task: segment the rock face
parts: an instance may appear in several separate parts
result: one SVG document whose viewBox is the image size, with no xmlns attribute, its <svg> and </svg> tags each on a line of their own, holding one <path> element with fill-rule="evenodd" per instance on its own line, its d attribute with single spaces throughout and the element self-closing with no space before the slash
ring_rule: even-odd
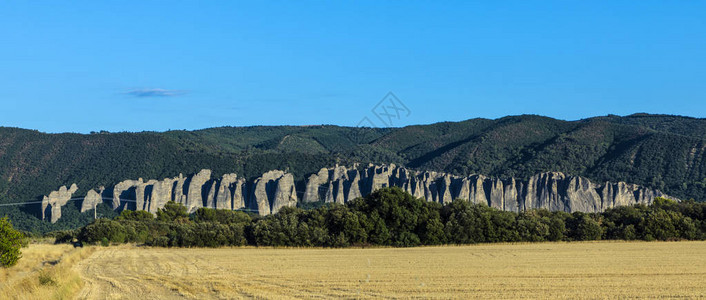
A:
<svg viewBox="0 0 706 300">
<path fill-rule="evenodd" d="M 154 182 L 151 189 L 147 195 L 145 209 L 147 211 L 154 213 L 160 208 L 164 207 L 165 204 L 169 201 L 173 201 L 174 199 L 173 191 L 174 187 L 173 187 L 178 178 L 166 178 L 163 180 Z"/>
<path fill-rule="evenodd" d="M 134 188 L 139 185 L 143 183 L 141 178 L 138 180 L 126 180 L 121 182 L 114 186 L 113 191 L 113 209 L 118 209 L 121 205 L 125 205 L 121 199 L 129 200 L 130 199 L 135 199 L 134 192 L 135 194 Z"/>
<path fill-rule="evenodd" d="M 467 200 L 474 203 L 484 204 L 501 210 L 518 212 L 533 209 L 546 209 L 554 211 L 565 211 L 600 212 L 616 206 L 638 204 L 650 204 L 655 197 L 669 197 L 660 191 L 623 182 L 596 184 L 583 177 L 566 175 L 558 172 L 540 173 L 524 181 L 513 178 L 505 180 L 478 175 L 460 176 L 428 171 L 423 172 L 413 171 L 393 165 L 380 166 L 370 165 L 360 172 L 356 169 L 349 170 L 344 167 L 337 166 L 327 169 L 322 169 L 307 179 L 303 202 L 324 201 L 328 203 L 344 203 L 356 198 L 369 194 L 380 188 L 394 186 L 399 187 L 416 197 L 444 204 L 460 199 Z"/>
<path fill-rule="evenodd" d="M 247 208 L 247 204 L 248 202 L 246 197 L 249 195 L 248 184 L 244 178 L 240 178 L 234 183 L 233 198 L 233 210 L 243 209 Z"/>
<path fill-rule="evenodd" d="M 220 209 L 234 209 L 234 202 L 233 200 L 237 182 L 237 174 L 224 174 L 220 181 L 218 185 L 215 197 L 215 208 Z"/>
<path fill-rule="evenodd" d="M 80 212 L 82 212 L 82 213 L 95 208 L 98 204 L 102 203 L 102 196 L 101 196 L 104 190 L 104 187 L 100 187 L 98 192 L 92 189 L 88 191 L 83 201 L 82 200 L 82 204 Z"/>
<path fill-rule="evenodd" d="M 295 187 L 294 178 L 292 174 L 286 173 L 276 180 L 277 184 L 274 195 L 274 198 L 271 203 L 271 213 L 277 213 L 281 208 L 286 207 L 296 207 L 297 201 L 297 195 Z"/>
<path fill-rule="evenodd" d="M 42 207 L 42 218 L 44 221 L 47 217 L 47 212 L 49 212 L 50 218 L 51 223 L 54 223 L 60 219 L 61 215 L 61 207 L 67 204 L 69 200 L 71 200 L 72 196 L 78 189 L 77 184 L 72 184 L 68 190 L 66 186 L 62 186 L 56 191 L 52 191 L 48 196 L 44 196 L 41 203 Z"/>
<path fill-rule="evenodd" d="M 273 170 L 264 174 L 253 182 L 253 190 L 250 203 L 252 210 L 260 215 L 267 215 L 278 212 L 283 207 L 292 207 L 296 206 L 297 200 L 297 196 L 293 176 L 290 174 L 277 170 Z"/>
<path fill-rule="evenodd" d="M 344 203 L 386 187 L 398 187 L 418 198 L 443 204 L 459 199 L 490 206 L 501 210 L 517 212 L 535 209 L 572 212 L 600 212 L 612 207 L 636 204 L 649 204 L 657 197 L 669 197 L 657 190 L 622 182 L 608 182 L 597 184 L 583 177 L 566 175 L 558 172 L 540 173 L 526 180 L 493 178 L 475 174 L 466 176 L 458 176 L 439 172 L 410 170 L 390 164 L 381 166 L 371 165 L 364 168 L 337 166 L 322 169 L 307 178 L 301 197 L 302 202 Z M 275 214 L 284 207 L 295 207 L 299 200 L 293 175 L 283 171 L 275 170 L 267 172 L 253 181 L 249 181 L 234 174 L 226 174 L 219 178 L 211 178 L 211 171 L 205 169 L 196 174 L 158 180 L 127 180 L 114 185 L 113 192 L 113 208 L 144 210 L 154 213 L 169 201 L 183 204 L 192 212 L 201 207 L 236 210 L 241 209 L 263 215 Z M 42 200 L 43 219 L 50 215 L 53 223 L 60 218 L 61 206 L 65 205 L 77 189 L 74 184 L 71 188 L 62 187 Z M 101 201 L 101 193 L 92 190 L 88 192 L 82 205 L 82 211 L 90 210 Z"/>
<path fill-rule="evenodd" d="M 177 178 L 175 178 L 175 182 L 172 191 L 173 196 L 172 199 L 175 202 L 179 203 L 183 203 L 186 201 L 186 197 L 184 193 L 184 188 L 186 180 L 186 179 L 181 172 Z"/>
<path fill-rule="evenodd" d="M 321 192 L 321 186 L 329 181 L 329 170 L 324 168 L 316 174 L 310 175 L 307 181 L 306 188 L 302 198 L 302 201 L 307 203 L 320 201 L 322 193 Z"/>
<path fill-rule="evenodd" d="M 186 195 L 186 200 L 184 204 L 187 208 L 189 212 L 192 212 L 199 208 L 204 206 L 205 202 L 203 197 L 204 193 L 203 189 L 208 187 L 204 187 L 205 183 L 210 180 L 211 174 L 211 170 L 205 169 L 190 178 Z"/>
</svg>

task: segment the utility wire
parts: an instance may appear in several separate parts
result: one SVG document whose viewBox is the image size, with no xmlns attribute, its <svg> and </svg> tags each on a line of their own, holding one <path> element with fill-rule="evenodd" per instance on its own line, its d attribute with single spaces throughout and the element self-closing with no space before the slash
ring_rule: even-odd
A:
<svg viewBox="0 0 706 300">
<path fill-rule="evenodd" d="M 22 202 L 0 203 L 0 207 L 9 206 L 16 206 L 25 205 L 40 204 L 44 201 L 29 200 L 25 202 Z M 328 187 L 323 184 L 318 187 L 319 192 L 328 192 Z M 72 201 L 84 200 L 86 197 L 75 197 L 67 200 L 67 202 Z M 119 202 L 137 202 L 137 200 L 118 198 Z M 102 196 L 101 199 L 104 201 L 112 201 L 116 198 Z M 298 195 L 302 195 L 306 193 L 306 191 L 298 191 L 296 192 Z M 247 209 L 237 209 L 240 210 L 246 210 L 256 212 L 259 210 Z"/>
<path fill-rule="evenodd" d="M 40 204 L 43 202 L 41 201 L 27 201 L 29 202 L 24 202 L 8 203 L 0 204 L 0 207 L 5 206 L 17 206 L 21 205 Z M 239 208 L 234 210 L 237 211 L 242 211 L 253 212 L 257 213 L 260 211 L 255 209 L 251 209 L 243 207 L 244 208 Z M 118 198 L 121 203 L 126 202 L 136 203 L 138 201 L 137 200 Z M 102 197 L 100 198 L 104 201 L 112 201 L 116 198 L 108 197 Z M 84 197 L 80 197 L 76 198 L 72 198 L 66 201 L 72 201 L 83 200 L 86 198 Z"/>
</svg>

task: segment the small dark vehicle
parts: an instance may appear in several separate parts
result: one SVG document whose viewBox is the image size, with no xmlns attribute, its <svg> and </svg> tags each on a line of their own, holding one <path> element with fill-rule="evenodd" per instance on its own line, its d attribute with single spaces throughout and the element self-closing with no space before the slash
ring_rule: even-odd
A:
<svg viewBox="0 0 706 300">
<path fill-rule="evenodd" d="M 72 240 L 73 247 L 76 248 L 83 248 L 83 243 L 80 241 L 74 240 L 73 242 Z"/>
</svg>

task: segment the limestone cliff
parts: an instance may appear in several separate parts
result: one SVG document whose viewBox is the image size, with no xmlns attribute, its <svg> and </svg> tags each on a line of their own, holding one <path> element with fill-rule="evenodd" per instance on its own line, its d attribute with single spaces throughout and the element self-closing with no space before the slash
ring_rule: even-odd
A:
<svg viewBox="0 0 706 300">
<path fill-rule="evenodd" d="M 370 165 L 364 168 L 337 166 L 322 169 L 308 177 L 303 184 L 304 190 L 298 194 L 293 174 L 277 170 L 269 171 L 251 182 L 234 174 L 226 174 L 219 178 L 211 179 L 211 170 L 202 170 L 196 174 L 158 180 L 126 180 L 113 186 L 113 208 L 118 209 L 132 209 L 148 211 L 154 213 L 169 201 L 185 204 L 191 213 L 201 207 L 236 210 L 240 209 L 263 215 L 274 214 L 284 207 L 295 207 L 299 201 L 307 202 L 344 203 L 369 194 L 383 187 L 399 187 L 415 197 L 444 204 L 460 199 L 493 207 L 501 210 L 517 212 L 540 208 L 555 211 L 565 211 L 600 212 L 613 207 L 640 203 L 649 204 L 657 197 L 669 197 L 657 190 L 622 182 L 593 183 L 587 178 L 555 172 L 540 173 L 526 180 L 493 178 L 477 174 L 462 176 L 430 171 L 415 171 L 389 164 L 380 166 Z M 42 212 L 45 219 L 50 212 L 52 223 L 60 218 L 61 206 L 65 205 L 77 188 L 74 184 L 69 190 L 65 187 L 53 192 L 42 201 Z M 81 211 L 89 210 L 102 201 L 101 194 L 92 190 L 86 195 Z"/>
<path fill-rule="evenodd" d="M 132 188 L 132 194 L 134 194 L 134 188 L 138 185 L 143 183 L 141 178 L 138 180 L 126 180 L 119 183 L 114 186 L 113 191 L 113 200 L 112 198 L 113 209 L 117 209 L 123 205 L 120 199 L 136 199 L 130 195 L 130 191 Z"/>
<path fill-rule="evenodd" d="M 215 192 L 215 208 L 220 209 L 234 209 L 234 195 L 237 182 L 237 174 L 224 174 L 218 183 L 218 186 Z"/>
<path fill-rule="evenodd" d="M 174 201 L 174 196 L 173 191 L 175 182 L 179 179 L 177 178 L 166 178 L 163 180 L 154 182 L 146 200 L 147 204 L 144 206 L 146 211 L 155 212 L 160 208 L 164 207 L 165 204 L 169 201 Z"/>
<path fill-rule="evenodd" d="M 42 210 L 42 218 L 44 221 L 47 217 L 47 212 L 49 212 L 50 218 L 51 223 L 54 223 L 60 219 L 61 215 L 61 208 L 68 203 L 69 200 L 71 200 L 72 196 L 78 189 L 77 184 L 72 184 L 68 190 L 66 186 L 62 186 L 56 191 L 52 191 L 48 196 L 44 196 L 41 202 Z"/>
<path fill-rule="evenodd" d="M 261 215 L 267 215 L 277 213 L 283 207 L 292 207 L 296 206 L 297 200 L 297 196 L 293 176 L 280 170 L 273 170 L 264 174 L 253 182 L 253 190 L 251 198 L 251 210 Z"/>
<path fill-rule="evenodd" d="M 295 187 L 294 178 L 292 174 L 286 173 L 277 179 L 277 184 L 271 206 L 271 213 L 277 213 L 281 208 L 286 207 L 296 207 L 297 201 L 297 195 Z"/>
<path fill-rule="evenodd" d="M 414 171 L 392 165 L 375 166 L 370 165 L 359 172 L 355 169 L 351 170 L 339 166 L 320 170 L 317 174 L 311 175 L 307 181 L 303 201 L 310 202 L 323 200 L 327 202 L 345 203 L 357 197 L 363 196 L 383 187 L 394 186 L 399 187 L 416 197 L 445 204 L 457 199 L 461 199 L 490 206 L 502 210 L 516 212 L 540 208 L 556 211 L 566 211 L 599 212 L 616 206 L 638 204 L 650 204 L 655 197 L 669 197 L 660 191 L 624 182 L 595 184 L 583 177 L 566 175 L 559 172 L 540 173 L 524 181 L 513 178 L 503 180 L 475 174 L 467 176 L 458 176 L 430 171 Z"/>
<path fill-rule="evenodd" d="M 189 212 L 192 212 L 199 208 L 204 206 L 203 190 L 204 188 L 208 189 L 209 188 L 204 186 L 208 180 L 209 182 L 211 175 L 211 170 L 204 169 L 189 179 L 188 189 L 186 193 L 186 199 L 184 204 L 187 208 Z"/>
<path fill-rule="evenodd" d="M 102 203 L 102 194 L 104 190 L 104 187 L 100 187 L 98 192 L 97 192 L 93 189 L 89 190 L 86 195 L 82 202 L 80 213 L 81 211 L 82 213 L 95 208 L 98 204 Z"/>
</svg>

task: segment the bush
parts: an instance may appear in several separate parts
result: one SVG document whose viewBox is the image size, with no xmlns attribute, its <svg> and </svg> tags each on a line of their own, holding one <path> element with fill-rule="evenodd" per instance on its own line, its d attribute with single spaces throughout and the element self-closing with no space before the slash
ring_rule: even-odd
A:
<svg viewBox="0 0 706 300">
<path fill-rule="evenodd" d="M 625 240 L 633 240 L 637 239 L 637 235 L 636 230 L 634 225 L 628 225 L 624 227 L 623 227 L 621 231 L 621 238 Z"/>
<path fill-rule="evenodd" d="M 93 223 L 81 229 L 79 236 L 79 240 L 92 244 L 98 242 L 102 242 L 103 239 L 107 239 L 108 242 L 123 243 L 131 241 L 129 238 L 129 234 L 134 232 L 134 228 L 126 228 L 121 222 L 110 220 L 99 219 Z"/>
<path fill-rule="evenodd" d="M 13 228 L 11 223 L 7 217 L 0 219 L 0 267 L 9 267 L 15 265 L 21 257 L 21 252 L 20 248 L 27 246 L 27 240 L 23 234 Z"/>
<path fill-rule="evenodd" d="M 183 205 L 172 201 L 168 201 L 163 208 L 158 210 L 156 214 L 157 221 L 167 222 L 182 221 L 188 220 L 188 216 L 189 216 L 187 208 Z"/>
<path fill-rule="evenodd" d="M 402 232 L 396 242 L 395 246 L 400 247 L 411 247 L 418 246 L 422 243 L 421 242 L 419 238 L 416 234 L 409 232 Z"/>
<path fill-rule="evenodd" d="M 569 220 L 570 225 L 571 239 L 579 241 L 598 240 L 602 238 L 603 233 L 603 229 L 598 221 L 594 220 L 591 215 L 579 212 L 575 212 Z"/>
<path fill-rule="evenodd" d="M 193 215 L 193 220 L 196 222 L 216 222 L 224 224 L 246 224 L 252 221 L 251 217 L 247 213 L 240 211 L 236 211 L 223 209 L 203 208 L 199 208 Z"/>
<path fill-rule="evenodd" d="M 321 247 L 339 247 L 376 245 L 406 247 L 422 245 L 485 243 L 596 240 L 600 239 L 651 240 L 702 239 L 706 237 L 706 203 L 657 200 L 653 206 L 639 205 L 613 208 L 601 213 L 581 213 L 551 212 L 545 209 L 516 212 L 501 211 L 483 204 L 473 204 L 466 200 L 457 200 L 445 205 L 418 199 L 398 188 L 386 188 L 345 204 L 327 204 L 312 210 L 284 207 L 276 214 L 263 217 L 256 217 L 240 211 L 199 208 L 190 217 L 183 205 L 171 202 L 158 212 L 156 219 L 148 212 L 124 212 L 114 220 L 100 219 L 84 227 L 78 232 L 57 232 L 57 239 L 67 240 L 74 236 L 87 243 L 103 244 L 131 242 L 163 247 L 213 247 L 251 245 L 258 246 Z"/>
<path fill-rule="evenodd" d="M 516 228 L 517 231 L 521 240 L 522 241 L 539 242 L 548 240 L 550 237 L 550 230 L 549 219 L 541 217 L 541 213 L 547 211 L 533 210 L 524 213 L 520 213 L 517 219 Z"/>
<path fill-rule="evenodd" d="M 549 237 L 548 235 L 548 240 L 553 241 L 561 241 L 565 239 L 566 235 L 566 226 L 565 221 L 569 218 L 568 213 L 562 212 L 556 212 L 552 214 L 549 222 L 550 226 Z"/>
<path fill-rule="evenodd" d="M 170 245 L 170 240 L 168 237 L 164 236 L 160 236 L 158 237 L 157 237 L 148 243 L 148 244 L 152 246 L 165 247 L 169 247 Z"/>
<path fill-rule="evenodd" d="M 50 273 L 45 270 L 41 272 L 40 273 L 38 277 L 38 278 L 40 285 L 51 286 L 56 286 L 57 284 L 56 282 Z"/>
<path fill-rule="evenodd" d="M 148 221 L 152 220 L 156 217 L 149 212 L 141 210 L 137 211 L 127 210 L 123 210 L 120 215 L 115 219 L 118 220 L 122 220 L 143 221 Z"/>
</svg>

